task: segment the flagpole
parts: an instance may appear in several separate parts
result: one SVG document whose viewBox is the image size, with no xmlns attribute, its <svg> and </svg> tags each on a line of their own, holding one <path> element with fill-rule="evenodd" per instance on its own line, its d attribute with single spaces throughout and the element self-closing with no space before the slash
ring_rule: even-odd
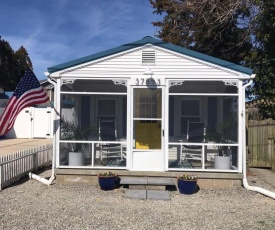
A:
<svg viewBox="0 0 275 230">
<path fill-rule="evenodd" d="M 49 101 L 51 105 L 51 106 L 54 110 L 58 116 L 60 116 L 59 112 L 58 112 L 50 100 L 49 96 L 48 99 L 49 97 Z M 28 65 L 29 70 L 32 71 L 33 74 L 35 75 L 31 67 Z"/>
<path fill-rule="evenodd" d="M 59 112 L 58 112 L 50 100 L 50 99 L 49 97 L 49 101 L 51 105 L 51 108 L 53 108 L 57 115 L 60 116 Z M 31 70 L 34 75 L 35 75 L 31 67 L 28 65 L 28 68 Z"/>
<path fill-rule="evenodd" d="M 58 112 L 50 100 L 49 98 L 49 101 L 52 107 L 58 116 L 60 116 L 59 112 Z"/>
</svg>

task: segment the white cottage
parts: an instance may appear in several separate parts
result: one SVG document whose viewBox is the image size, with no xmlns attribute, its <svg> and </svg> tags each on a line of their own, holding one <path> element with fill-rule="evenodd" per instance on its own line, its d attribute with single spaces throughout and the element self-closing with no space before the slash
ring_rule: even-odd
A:
<svg viewBox="0 0 275 230">
<path fill-rule="evenodd" d="M 54 138 L 54 143 L 56 156 L 57 180 L 61 182 L 89 182 L 88 176 L 93 176 L 100 170 L 116 170 L 121 175 L 136 175 L 173 176 L 185 172 L 199 173 L 200 178 L 209 179 L 213 185 L 217 184 L 217 180 L 224 179 L 234 186 L 234 179 L 241 180 L 243 173 L 243 159 L 245 152 L 245 107 L 244 109 L 246 83 L 254 77 L 250 69 L 149 37 L 140 40 L 105 51 L 48 68 L 47 74 L 49 81 L 55 84 L 55 104 L 60 116 L 56 115 L 56 122 L 57 126 Z"/>
</svg>

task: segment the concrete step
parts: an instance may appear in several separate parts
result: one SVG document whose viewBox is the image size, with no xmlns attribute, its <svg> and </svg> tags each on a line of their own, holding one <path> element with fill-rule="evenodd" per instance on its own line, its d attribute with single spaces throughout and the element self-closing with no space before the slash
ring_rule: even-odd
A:
<svg viewBox="0 0 275 230">
<path fill-rule="evenodd" d="M 166 190 L 166 186 L 164 185 L 145 185 L 141 184 L 143 185 L 136 184 L 132 185 L 134 184 L 130 184 L 129 187 L 129 189 L 144 190 Z"/>
<path fill-rule="evenodd" d="M 169 194 L 168 191 L 164 191 L 150 190 L 140 190 L 128 189 L 130 190 L 126 190 L 124 194 L 124 198 L 137 199 L 146 199 L 163 200 L 170 200 Z"/>
<path fill-rule="evenodd" d="M 123 185 L 149 185 L 162 186 L 166 186 L 175 185 L 175 180 L 174 178 L 160 177 L 129 177 L 125 176 L 127 177 L 121 177 L 120 184 Z"/>
<path fill-rule="evenodd" d="M 173 178 L 157 177 L 148 177 L 148 184 L 153 185 L 175 185 L 175 179 Z"/>
<path fill-rule="evenodd" d="M 148 183 L 148 178 L 146 177 L 120 177 L 120 184 L 123 185 L 147 185 Z"/>
</svg>

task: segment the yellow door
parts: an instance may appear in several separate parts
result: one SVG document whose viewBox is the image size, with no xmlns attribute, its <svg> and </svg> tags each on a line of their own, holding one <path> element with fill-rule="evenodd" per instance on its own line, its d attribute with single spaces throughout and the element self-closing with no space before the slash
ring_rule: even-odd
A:
<svg viewBox="0 0 275 230">
<path fill-rule="evenodd" d="M 139 121 L 135 121 L 136 135 L 135 140 L 136 144 L 135 142 L 136 149 L 161 149 L 161 125 L 160 121 L 157 121 L 153 123 L 151 121 L 149 122 L 143 121 L 137 120 Z"/>
</svg>

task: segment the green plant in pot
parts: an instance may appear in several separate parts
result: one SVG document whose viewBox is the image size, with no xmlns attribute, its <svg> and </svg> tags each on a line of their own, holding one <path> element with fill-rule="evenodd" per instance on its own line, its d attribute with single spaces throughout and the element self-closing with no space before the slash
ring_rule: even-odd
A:
<svg viewBox="0 0 275 230">
<path fill-rule="evenodd" d="M 196 192 L 197 190 L 197 177 L 194 175 L 185 174 L 177 177 L 178 185 L 179 192 L 183 194 L 192 194 Z"/>
<path fill-rule="evenodd" d="M 61 119 L 61 139 L 64 140 L 75 140 L 79 141 L 88 140 L 89 137 L 95 135 L 97 132 L 97 126 L 92 124 L 88 126 L 83 128 L 79 126 L 74 122 L 65 120 L 66 119 Z M 83 149 L 89 144 L 83 143 L 70 142 L 69 145 L 70 150 L 69 155 L 69 165 L 72 166 L 79 166 L 84 165 L 84 158 Z"/>
<path fill-rule="evenodd" d="M 223 144 L 228 143 L 232 143 L 237 142 L 237 121 L 233 119 L 228 119 L 230 120 L 226 120 L 222 123 L 219 123 L 217 126 L 213 127 L 208 127 L 206 137 L 207 141 L 212 141 L 215 143 L 221 143 Z M 220 156 L 226 156 L 229 154 L 227 150 L 227 146 L 218 146 L 219 157 Z"/>
<path fill-rule="evenodd" d="M 117 183 L 117 174 L 114 173 L 110 171 L 106 171 L 98 174 L 98 183 L 101 189 L 104 190 L 112 190 L 116 187 Z"/>
</svg>

